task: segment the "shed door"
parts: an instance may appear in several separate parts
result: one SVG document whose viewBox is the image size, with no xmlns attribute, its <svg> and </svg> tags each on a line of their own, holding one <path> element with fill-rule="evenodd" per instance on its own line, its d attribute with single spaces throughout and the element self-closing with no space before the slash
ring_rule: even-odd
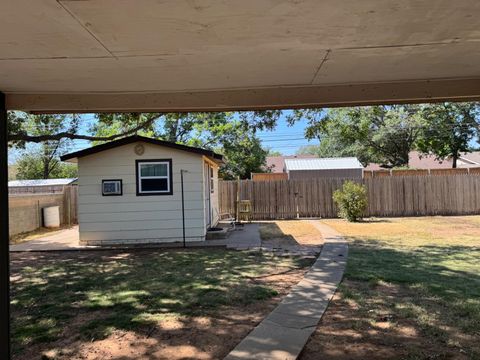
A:
<svg viewBox="0 0 480 360">
<path fill-rule="evenodd" d="M 205 162 L 204 165 L 204 194 L 205 204 L 204 208 L 205 214 L 205 224 L 207 229 L 211 227 L 212 219 L 212 215 L 211 202 L 210 181 L 210 166 L 209 164 Z"/>
</svg>

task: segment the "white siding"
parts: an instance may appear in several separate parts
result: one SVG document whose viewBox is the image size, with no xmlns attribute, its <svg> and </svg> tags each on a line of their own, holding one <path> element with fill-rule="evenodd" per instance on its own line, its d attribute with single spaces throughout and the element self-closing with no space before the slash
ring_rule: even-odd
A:
<svg viewBox="0 0 480 360">
<path fill-rule="evenodd" d="M 188 170 L 184 175 L 186 230 L 187 241 L 200 241 L 205 240 L 203 178 L 203 155 L 196 154 L 151 144 L 143 143 L 145 151 L 140 157 L 133 152 L 136 142 L 84 157 L 79 159 L 79 217 L 80 239 L 81 243 L 96 244 L 169 242 L 182 241 L 182 226 L 180 169 Z M 147 160 L 149 159 L 172 159 L 173 179 L 173 195 L 136 196 L 135 160 Z M 103 179 L 123 179 L 123 196 L 102 196 L 101 184 Z"/>
</svg>

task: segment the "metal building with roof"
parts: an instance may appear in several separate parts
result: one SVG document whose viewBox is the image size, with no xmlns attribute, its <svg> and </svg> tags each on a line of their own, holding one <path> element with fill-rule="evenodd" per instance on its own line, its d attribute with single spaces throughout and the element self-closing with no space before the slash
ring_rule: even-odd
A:
<svg viewBox="0 0 480 360">
<path fill-rule="evenodd" d="M 362 178 L 363 170 L 363 166 L 356 157 L 345 157 L 343 158 L 329 158 L 291 159 L 285 159 L 285 171 L 288 175 L 288 179 L 326 178 Z"/>
<path fill-rule="evenodd" d="M 8 184 L 9 194 L 18 194 L 41 193 L 62 193 L 65 186 L 73 185 L 77 185 L 77 178 L 60 178 L 58 179 L 39 179 L 21 180 L 17 180 L 9 181 Z"/>
</svg>

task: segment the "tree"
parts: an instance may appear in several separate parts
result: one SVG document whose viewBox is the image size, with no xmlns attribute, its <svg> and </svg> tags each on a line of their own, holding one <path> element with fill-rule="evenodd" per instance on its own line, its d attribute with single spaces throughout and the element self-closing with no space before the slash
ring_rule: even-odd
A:
<svg viewBox="0 0 480 360">
<path fill-rule="evenodd" d="M 66 173 L 70 174 L 74 170 L 68 170 L 72 167 L 60 163 L 59 156 L 66 152 L 69 143 L 68 139 L 60 138 L 62 139 L 45 140 L 41 144 L 27 147 L 25 141 L 17 141 L 12 145 L 16 148 L 23 149 L 24 152 L 18 163 L 18 169 L 17 178 L 22 179 L 36 179 L 40 178 L 45 179 L 61 176 Z M 31 136 L 42 137 L 60 133 L 66 131 L 72 131 L 79 126 L 77 117 L 68 118 L 64 115 L 28 115 L 25 119 L 23 126 L 23 131 L 28 132 Z"/>
<path fill-rule="evenodd" d="M 251 172 L 262 172 L 265 164 L 267 151 L 262 148 L 260 140 L 256 136 L 256 131 L 260 128 L 271 126 L 273 120 L 269 120 L 269 124 L 265 124 L 257 119 L 253 113 L 239 115 L 229 112 L 218 112 L 214 113 L 183 113 L 161 114 L 149 114 L 156 119 L 146 129 L 142 129 L 142 135 L 148 136 L 182 144 L 214 150 L 223 154 L 227 160 L 220 170 L 221 177 L 232 179 L 237 177 L 248 178 Z M 136 114 L 104 114 L 96 116 L 100 121 L 93 126 L 90 130 L 94 137 L 110 136 L 116 132 L 126 131 L 137 126 L 137 122 L 144 121 Z M 270 119 L 272 115 L 265 115 Z"/>
<path fill-rule="evenodd" d="M 59 161 L 55 161 L 55 166 L 51 167 L 47 175 L 45 177 L 44 157 L 40 154 L 34 154 L 24 153 L 18 160 L 16 164 L 16 179 L 20 180 L 35 179 L 64 178 L 73 178 L 77 177 L 77 166 L 73 164 L 60 163 Z"/>
<path fill-rule="evenodd" d="M 470 144 L 473 139 L 479 135 L 479 107 L 478 103 L 444 103 L 442 104 L 430 104 L 422 107 L 422 115 L 426 122 L 417 144 L 419 150 L 425 153 L 433 153 L 439 161 L 451 157 L 453 169 L 457 167 L 457 161 L 461 154 L 472 150 Z"/>
<path fill-rule="evenodd" d="M 259 170 L 258 163 L 265 163 L 265 155 L 256 136 L 257 130 L 270 130 L 274 128 L 282 111 L 249 111 L 251 112 L 181 113 L 126 113 L 96 114 L 96 123 L 87 129 L 80 127 L 80 116 L 48 115 L 53 122 L 58 118 L 63 126 L 55 126 L 55 131 L 44 132 L 39 133 L 31 130 L 36 129 L 25 125 L 31 122 L 31 115 L 19 112 L 9 112 L 9 138 L 11 146 L 24 148 L 27 143 L 48 143 L 47 148 L 53 149 L 51 142 L 79 139 L 90 140 L 94 145 L 134 134 L 138 134 L 193 146 L 216 149 L 232 160 L 231 166 L 223 172 L 227 176 L 239 175 L 243 177 L 247 176 L 248 169 Z M 244 153 L 245 164 L 240 164 L 242 158 L 237 155 Z M 247 152 L 250 145 L 251 151 Z M 56 162 L 52 159 L 52 165 Z"/>
<path fill-rule="evenodd" d="M 251 111 L 232 113 L 172 113 L 168 114 L 156 113 L 103 113 L 95 115 L 99 123 L 93 126 L 89 134 L 81 133 L 79 126 L 79 116 L 73 114 L 68 117 L 69 121 L 65 122 L 65 127 L 57 133 L 45 134 L 33 134 L 25 127 L 30 115 L 19 111 L 8 111 L 8 133 L 10 145 L 23 146 L 27 143 L 40 143 L 44 141 L 66 139 L 74 140 L 78 139 L 99 142 L 109 141 L 135 134 L 152 134 L 157 120 L 164 120 L 166 125 L 164 129 L 172 137 L 167 140 L 178 139 L 182 133 L 178 126 L 182 122 L 189 119 L 196 120 L 198 114 L 214 117 L 214 114 L 227 114 L 240 121 L 243 126 L 254 133 L 258 130 L 271 130 L 275 128 L 276 124 L 282 113 L 279 109 L 271 111 Z"/>
<path fill-rule="evenodd" d="M 281 152 L 276 150 L 272 150 L 271 148 L 267 148 L 266 150 L 267 152 L 267 156 L 282 156 L 282 153 Z"/>
<path fill-rule="evenodd" d="M 222 152 L 226 159 L 226 163 L 220 168 L 220 176 L 226 179 L 234 179 L 238 176 L 242 179 L 250 178 L 251 173 L 265 172 L 266 158 L 268 151 L 262 148 L 260 140 L 257 137 L 246 134 L 242 134 L 237 128 L 236 130 L 237 134 L 231 138 L 231 141 L 224 142 L 222 148 L 218 150 Z"/>
<path fill-rule="evenodd" d="M 152 116 L 148 115 L 140 117 L 141 114 L 134 114 L 130 117 L 130 121 L 135 121 L 137 116 L 140 120 L 135 122 L 136 126 L 130 126 L 130 124 L 125 124 L 126 130 L 107 135 L 93 135 L 80 133 L 80 116 L 74 114 L 70 115 L 30 115 L 22 112 L 14 111 L 8 111 L 8 137 L 10 146 L 25 147 L 25 143 L 40 143 L 48 141 L 71 140 L 109 141 L 134 134 L 149 127 L 155 120 L 159 116 Z M 57 118 L 62 119 L 62 126 L 57 128 L 55 132 L 42 133 L 34 132 L 35 128 L 30 126 L 32 118 L 52 119 Z M 99 121 L 106 123 L 106 127 L 108 127 L 109 116 L 102 114 L 98 116 Z M 107 114 L 114 116 L 117 114 Z"/>
<path fill-rule="evenodd" d="M 312 152 L 320 156 L 356 156 L 365 165 L 371 162 L 381 163 L 385 167 L 395 167 L 408 165 L 409 153 L 414 147 L 423 127 L 423 119 L 420 114 L 420 108 L 416 105 L 393 105 L 391 106 L 374 106 L 323 110 L 319 109 L 307 110 L 295 110 L 289 118 L 289 122 L 293 123 L 301 118 L 307 119 L 306 137 L 310 139 L 317 138 L 320 142 L 319 147 L 302 150 Z"/>
</svg>

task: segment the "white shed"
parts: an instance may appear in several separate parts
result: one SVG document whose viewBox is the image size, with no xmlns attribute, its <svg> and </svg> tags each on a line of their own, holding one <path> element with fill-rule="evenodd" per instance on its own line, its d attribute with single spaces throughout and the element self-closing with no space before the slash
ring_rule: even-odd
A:
<svg viewBox="0 0 480 360">
<path fill-rule="evenodd" d="M 135 135 L 62 156 L 62 161 L 78 162 L 78 174 L 79 196 L 78 202 L 80 243 L 92 245 L 135 244 L 174 242 L 183 241 L 181 181 L 181 172 L 183 169 L 184 185 L 184 204 L 186 241 L 204 241 L 207 229 L 216 225 L 219 219 L 218 195 L 218 169 L 223 160 L 222 156 L 211 151 Z"/>
</svg>

